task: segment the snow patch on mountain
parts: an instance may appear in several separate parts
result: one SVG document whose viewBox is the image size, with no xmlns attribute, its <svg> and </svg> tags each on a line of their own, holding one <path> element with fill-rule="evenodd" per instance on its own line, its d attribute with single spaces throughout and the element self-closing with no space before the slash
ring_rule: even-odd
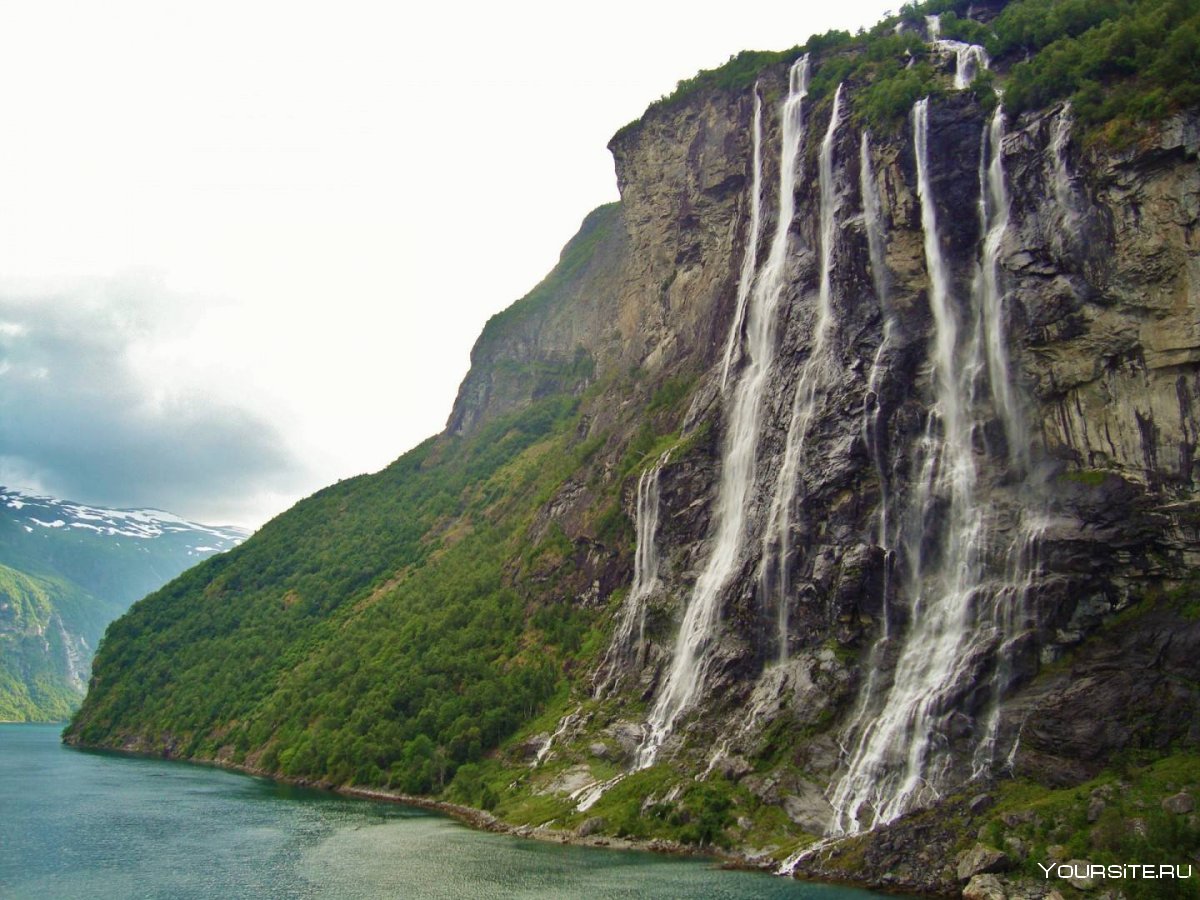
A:
<svg viewBox="0 0 1200 900">
<path fill-rule="evenodd" d="M 198 542 L 188 553 L 205 554 L 227 550 L 245 540 L 250 535 L 247 530 L 233 526 L 210 526 L 188 520 L 171 513 L 155 509 L 108 509 L 29 493 L 0 485 L 0 504 L 11 511 L 10 516 L 32 534 L 35 525 L 43 529 L 74 529 L 94 532 L 100 535 L 148 540 L 170 535 L 195 535 Z"/>
</svg>

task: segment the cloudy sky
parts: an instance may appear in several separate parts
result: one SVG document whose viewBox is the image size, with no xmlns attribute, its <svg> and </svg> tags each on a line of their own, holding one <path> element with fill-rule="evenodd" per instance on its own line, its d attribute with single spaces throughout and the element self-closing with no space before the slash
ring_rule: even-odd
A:
<svg viewBox="0 0 1200 900">
<path fill-rule="evenodd" d="M 536 284 L 589 210 L 618 196 L 606 140 L 678 81 L 745 48 L 782 49 L 824 30 L 874 24 L 889 7 L 887 1 L 711 3 L 619 0 L 585 5 L 544 2 L 414 4 L 355 2 L 39 2 L 0 2 L 0 483 L 98 504 L 159 507 L 206 521 L 255 526 L 326 482 L 379 468 L 442 426 L 482 323 Z"/>
</svg>

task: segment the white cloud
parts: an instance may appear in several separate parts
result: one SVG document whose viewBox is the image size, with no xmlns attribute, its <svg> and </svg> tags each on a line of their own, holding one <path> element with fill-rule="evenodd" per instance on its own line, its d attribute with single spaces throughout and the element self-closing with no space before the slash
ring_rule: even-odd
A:
<svg viewBox="0 0 1200 900">
<path fill-rule="evenodd" d="M 292 491 L 380 467 L 442 426 L 482 322 L 539 282 L 588 210 L 617 196 L 607 138 L 680 80 L 745 48 L 781 49 L 834 26 L 850 28 L 877 20 L 885 3 L 798 4 L 789 0 L 715 4 L 618 0 L 592 7 L 543 2 L 424 4 L 349 2 L 336 5 L 218 0 L 192 5 L 130 0 L 82 4 L 49 2 L 0 5 L 0 120 L 0 277 L 35 287 L 5 292 L 4 322 L 29 329 L 74 322 L 42 363 L 46 386 L 69 384 L 101 407 L 102 386 L 54 378 L 63 352 L 101 351 L 88 332 L 105 335 L 115 372 L 108 408 L 130 409 L 121 421 L 148 423 L 200 409 L 237 409 L 275 434 L 315 474 Z M 52 296 L 65 306 L 53 315 L 15 314 Z M 4 386 L 14 384 L 16 362 L 5 359 Z M 211 488 L 236 501 L 243 486 Z M 280 486 L 276 509 L 296 496 Z"/>
</svg>

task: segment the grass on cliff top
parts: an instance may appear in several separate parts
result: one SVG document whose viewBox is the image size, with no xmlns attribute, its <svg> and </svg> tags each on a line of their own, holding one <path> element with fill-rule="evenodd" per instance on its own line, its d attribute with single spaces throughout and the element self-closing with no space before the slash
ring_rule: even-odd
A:
<svg viewBox="0 0 1200 900">
<path fill-rule="evenodd" d="M 837 30 L 810 37 L 805 44 L 778 52 L 742 51 L 722 66 L 680 81 L 674 91 L 652 104 L 646 113 L 672 108 L 703 90 L 745 91 L 770 67 L 788 64 L 808 52 L 813 63 L 809 98 L 818 102 L 843 80 L 852 87 L 850 98 L 854 116 L 876 130 L 896 129 L 917 99 L 946 90 L 948 80 L 928 63 L 929 49 L 921 35 L 927 15 L 941 15 L 941 37 L 985 45 L 997 73 L 985 72 L 970 89 L 988 109 L 995 103 L 994 86 L 1003 89 L 1005 107 L 1012 116 L 1069 100 L 1077 120 L 1086 131 L 1119 145 L 1137 135 L 1137 126 L 1200 104 L 1200 0 L 1013 0 L 988 24 L 968 18 L 969 0 L 929 0 L 902 6 L 900 12 L 857 34 Z M 615 140 L 639 125 L 645 116 L 618 131 Z"/>
</svg>

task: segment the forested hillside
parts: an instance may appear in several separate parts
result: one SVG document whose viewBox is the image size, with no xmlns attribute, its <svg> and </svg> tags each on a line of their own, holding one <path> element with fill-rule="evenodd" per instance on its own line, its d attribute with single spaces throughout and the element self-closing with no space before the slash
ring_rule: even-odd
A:
<svg viewBox="0 0 1200 900">
<path fill-rule="evenodd" d="M 209 528 L 160 511 L 104 509 L 0 487 L 0 721 L 64 721 L 79 705 L 89 678 L 91 661 L 105 627 L 138 599 L 198 561 L 238 543 L 247 535 L 238 528 Z"/>
<path fill-rule="evenodd" d="M 771 869 L 943 893 L 1034 874 L 1038 859 L 1172 862 L 1198 831 L 1181 810 L 1200 788 L 1200 630 L 1195 613 L 1200 512 L 1200 285 L 1197 281 L 1200 3 L 1193 0 L 929 0 L 856 35 L 831 31 L 783 52 L 748 52 L 682 83 L 611 140 L 622 201 L 591 213 L 545 282 L 485 326 L 446 429 L 378 473 L 339 482 L 295 506 L 234 551 L 204 563 L 141 602 L 110 628 L 67 741 L 210 760 L 317 783 L 426 794 L 486 809 L 516 825 L 727 847 Z"/>
</svg>

